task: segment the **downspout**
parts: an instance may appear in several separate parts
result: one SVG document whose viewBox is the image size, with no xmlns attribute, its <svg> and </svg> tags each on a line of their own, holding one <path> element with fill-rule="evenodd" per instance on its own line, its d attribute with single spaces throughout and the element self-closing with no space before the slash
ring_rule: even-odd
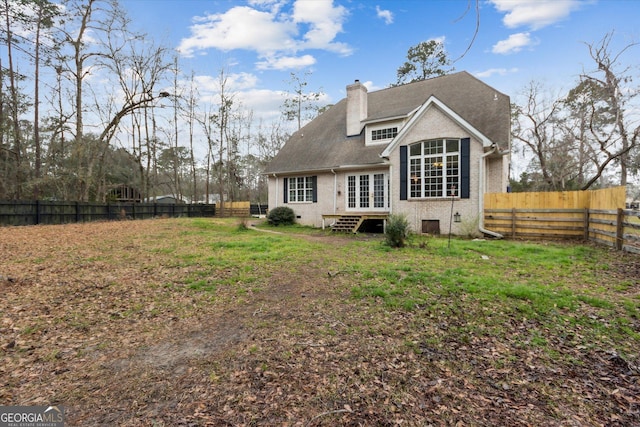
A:
<svg viewBox="0 0 640 427">
<path fill-rule="evenodd" d="M 273 173 L 272 175 L 275 179 L 275 204 L 274 208 L 277 207 L 278 207 L 278 197 L 279 193 L 278 184 L 278 179 L 277 174 Z"/>
<path fill-rule="evenodd" d="M 393 180 L 393 165 L 389 162 L 389 168 L 388 191 L 388 209 L 389 215 L 393 214 L 394 200 L 392 196 Z M 387 219 L 383 219 L 383 233 L 386 233 L 387 227 Z"/>
<path fill-rule="evenodd" d="M 389 214 L 393 214 L 393 208 L 394 204 L 393 201 L 394 201 L 392 192 L 393 184 L 393 165 L 389 163 L 389 169 L 388 190 L 388 208 Z M 386 226 L 386 219 L 384 222 L 384 226 Z"/>
<path fill-rule="evenodd" d="M 334 178 L 334 182 L 333 201 L 333 214 L 336 214 L 337 210 L 337 174 L 334 169 L 331 169 L 332 174 L 333 172 Z"/>
<path fill-rule="evenodd" d="M 485 180 L 485 168 L 486 158 L 490 155 L 496 152 L 497 148 L 496 144 L 491 145 L 491 150 L 481 156 L 479 162 L 479 230 L 481 233 L 490 235 L 498 239 L 502 239 L 504 237 L 502 234 L 491 231 L 484 228 L 484 202 Z"/>
</svg>

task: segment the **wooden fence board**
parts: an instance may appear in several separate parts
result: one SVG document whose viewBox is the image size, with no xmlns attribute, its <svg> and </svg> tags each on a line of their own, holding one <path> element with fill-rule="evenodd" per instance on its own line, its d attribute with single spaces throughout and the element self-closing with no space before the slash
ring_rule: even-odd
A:
<svg viewBox="0 0 640 427">
<path fill-rule="evenodd" d="M 633 252 L 640 251 L 640 211 L 624 210 L 626 195 L 625 186 L 601 190 L 565 192 L 509 193 L 485 194 L 484 224 L 485 228 L 513 238 L 582 238 Z"/>
</svg>

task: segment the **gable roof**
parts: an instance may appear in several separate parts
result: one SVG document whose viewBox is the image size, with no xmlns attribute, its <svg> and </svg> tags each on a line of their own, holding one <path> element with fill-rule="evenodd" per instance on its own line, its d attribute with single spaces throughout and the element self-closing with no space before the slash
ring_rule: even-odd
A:
<svg viewBox="0 0 640 427">
<path fill-rule="evenodd" d="M 484 148 L 489 148 L 494 142 L 481 133 L 464 119 L 434 96 L 431 96 L 416 112 L 412 114 L 410 120 L 404 124 L 402 128 L 395 138 L 389 143 L 381 154 L 382 157 L 388 157 L 393 150 L 400 144 L 413 126 L 420 120 L 427 110 L 433 107 L 437 108 L 443 113 L 460 126 L 476 139 L 481 142 Z"/>
<path fill-rule="evenodd" d="M 480 134 L 502 147 L 507 148 L 510 135 L 510 98 L 491 87 L 464 71 L 456 73 L 368 93 L 368 112 L 365 122 L 370 123 L 392 118 L 407 117 L 416 111 L 428 101 L 435 98 L 439 101 L 436 105 L 445 106 L 452 111 Z M 388 145 L 365 146 L 365 136 L 363 131 L 359 136 L 346 137 L 346 99 L 343 99 L 295 133 L 291 137 L 265 169 L 265 174 L 302 172 L 328 170 L 351 166 L 372 166 L 384 164 L 384 160 L 380 156 Z"/>
</svg>

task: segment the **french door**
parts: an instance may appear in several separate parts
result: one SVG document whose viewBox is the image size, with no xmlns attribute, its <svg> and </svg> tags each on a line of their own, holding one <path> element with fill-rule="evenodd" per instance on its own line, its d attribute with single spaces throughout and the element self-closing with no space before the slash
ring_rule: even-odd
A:
<svg viewBox="0 0 640 427">
<path fill-rule="evenodd" d="M 347 196 L 346 207 L 348 211 L 384 211 L 388 210 L 389 204 L 388 189 L 389 185 L 387 173 L 368 173 L 366 174 L 356 174 L 347 176 Z"/>
</svg>

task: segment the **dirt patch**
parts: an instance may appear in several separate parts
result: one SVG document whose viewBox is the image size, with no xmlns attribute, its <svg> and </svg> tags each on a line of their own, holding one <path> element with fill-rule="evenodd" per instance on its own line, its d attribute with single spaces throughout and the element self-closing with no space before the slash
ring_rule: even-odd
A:
<svg viewBox="0 0 640 427">
<path fill-rule="evenodd" d="M 202 326 L 202 330 L 172 331 L 171 336 L 161 339 L 158 343 L 141 349 L 133 358 L 127 359 L 127 363 L 133 362 L 138 364 L 174 372 L 178 374 L 184 372 L 184 366 L 191 359 L 210 357 L 220 353 L 233 346 L 243 342 L 248 338 L 248 332 L 242 324 L 242 319 L 229 317 L 224 318 L 212 319 Z M 122 361 L 114 362 L 114 367 L 123 365 Z"/>
</svg>

